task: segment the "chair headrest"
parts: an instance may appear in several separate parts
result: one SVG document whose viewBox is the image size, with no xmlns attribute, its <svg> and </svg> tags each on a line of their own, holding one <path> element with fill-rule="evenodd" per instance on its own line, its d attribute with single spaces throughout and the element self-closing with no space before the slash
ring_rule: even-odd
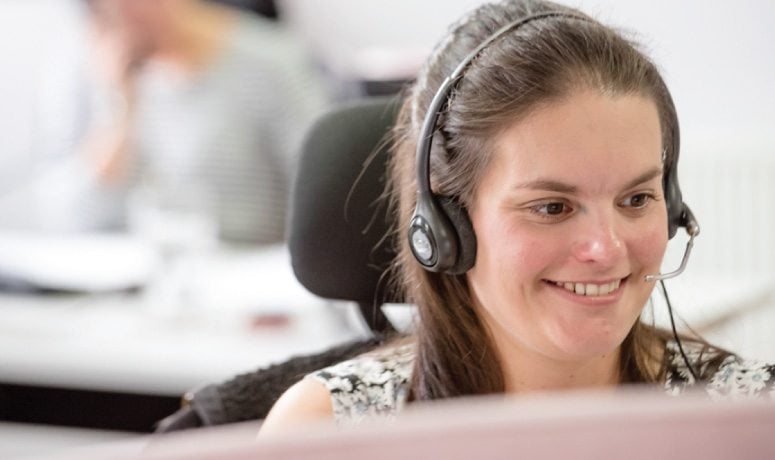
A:
<svg viewBox="0 0 775 460">
<path fill-rule="evenodd" d="M 392 240 L 388 235 L 389 219 L 386 200 L 382 199 L 385 190 L 387 152 L 389 148 L 388 134 L 395 122 L 400 103 L 398 97 L 365 99 L 334 109 L 320 118 L 309 131 L 304 142 L 292 197 L 290 223 L 289 245 L 293 269 L 297 278 L 310 292 L 325 298 L 354 301 L 363 304 L 380 305 L 387 302 L 400 302 L 399 298 L 388 290 L 387 278 L 384 274 L 395 256 Z"/>
</svg>

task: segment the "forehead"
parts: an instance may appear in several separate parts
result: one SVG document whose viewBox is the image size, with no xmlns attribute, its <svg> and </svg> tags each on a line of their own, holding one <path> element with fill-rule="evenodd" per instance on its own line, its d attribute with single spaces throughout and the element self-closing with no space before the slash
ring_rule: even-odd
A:
<svg viewBox="0 0 775 460">
<path fill-rule="evenodd" d="M 576 92 L 561 100 L 545 104 L 502 130 L 494 139 L 494 156 L 480 184 L 483 188 L 487 181 L 517 182 L 550 179 L 563 181 L 578 187 L 597 188 L 616 185 L 620 179 L 623 183 L 650 168 L 661 165 L 662 139 L 659 116 L 653 99 L 638 95 L 608 95 L 592 89 Z"/>
</svg>

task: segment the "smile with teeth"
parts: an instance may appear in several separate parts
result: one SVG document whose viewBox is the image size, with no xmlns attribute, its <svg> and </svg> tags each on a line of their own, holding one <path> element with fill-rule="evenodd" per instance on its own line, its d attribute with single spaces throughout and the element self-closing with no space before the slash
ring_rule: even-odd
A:
<svg viewBox="0 0 775 460">
<path fill-rule="evenodd" d="M 551 283 L 568 291 L 573 292 L 578 295 L 591 296 L 602 296 L 607 295 L 619 288 L 623 279 L 619 279 L 612 282 L 603 284 L 584 283 L 555 281 L 548 281 Z"/>
</svg>

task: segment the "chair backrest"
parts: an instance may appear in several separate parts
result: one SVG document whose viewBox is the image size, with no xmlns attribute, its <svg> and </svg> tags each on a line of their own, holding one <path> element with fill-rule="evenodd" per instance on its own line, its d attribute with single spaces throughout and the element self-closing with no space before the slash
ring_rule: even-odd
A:
<svg viewBox="0 0 775 460">
<path fill-rule="evenodd" d="M 304 143 L 292 197 L 289 245 L 293 270 L 300 283 L 313 293 L 325 298 L 354 301 L 360 305 L 366 321 L 375 331 L 383 331 L 390 326 L 379 308 L 383 303 L 402 301 L 388 286 L 386 272 L 395 254 L 392 237 L 388 233 L 390 228 L 386 202 L 383 198 L 385 185 L 387 152 L 389 148 L 388 135 L 395 121 L 400 102 L 395 96 L 358 101 L 337 108 L 322 116 L 308 133 Z"/>
</svg>

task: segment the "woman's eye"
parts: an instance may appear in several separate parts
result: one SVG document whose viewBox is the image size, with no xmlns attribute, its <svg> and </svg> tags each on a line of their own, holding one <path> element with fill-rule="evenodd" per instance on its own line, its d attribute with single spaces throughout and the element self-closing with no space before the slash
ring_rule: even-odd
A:
<svg viewBox="0 0 775 460">
<path fill-rule="evenodd" d="M 639 193 L 629 197 L 624 200 L 622 204 L 627 207 L 638 209 L 644 208 L 650 202 L 653 197 L 647 193 Z"/>
<path fill-rule="evenodd" d="M 551 215 L 561 215 L 564 211 L 566 209 L 566 205 L 563 203 L 549 203 L 543 206 L 546 214 Z"/>
<path fill-rule="evenodd" d="M 572 211 L 571 207 L 567 203 L 561 202 L 551 202 L 533 206 L 529 209 L 532 210 L 530 211 L 543 217 L 561 217 L 568 214 Z"/>
</svg>

